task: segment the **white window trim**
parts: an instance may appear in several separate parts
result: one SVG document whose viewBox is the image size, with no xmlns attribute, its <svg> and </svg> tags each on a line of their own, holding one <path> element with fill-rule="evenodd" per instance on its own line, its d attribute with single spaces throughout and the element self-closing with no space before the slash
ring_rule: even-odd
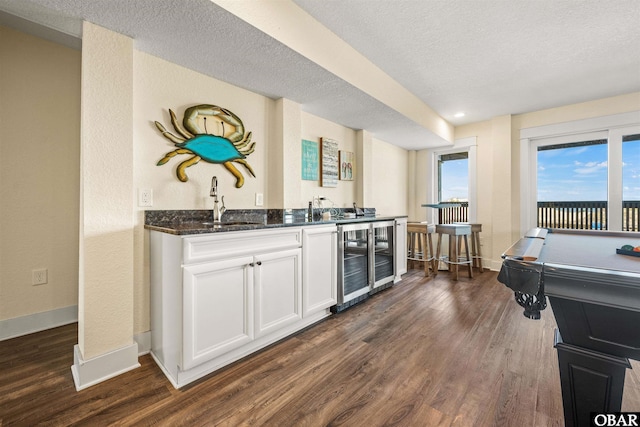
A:
<svg viewBox="0 0 640 427">
<path fill-rule="evenodd" d="M 476 171 L 477 145 L 476 140 L 478 139 L 474 136 L 466 138 L 455 140 L 454 145 L 443 149 L 430 150 L 429 156 L 431 165 L 431 181 L 432 185 L 427 186 L 427 199 L 430 204 L 438 203 L 438 158 L 443 155 L 464 152 L 468 152 L 468 181 L 469 201 L 468 218 L 469 222 L 477 222 L 477 176 Z M 424 208 L 428 209 L 427 214 L 427 221 L 430 223 L 437 223 L 437 209 Z"/>
<path fill-rule="evenodd" d="M 537 147 L 541 145 L 555 144 L 566 142 L 594 139 L 606 139 L 610 142 L 620 140 L 623 134 L 637 133 L 636 127 L 640 125 L 640 111 L 626 113 L 523 129 L 520 132 L 520 234 L 522 235 L 536 226 L 537 186 Z M 608 160 L 611 166 L 614 161 L 621 167 L 608 167 L 608 193 L 609 204 L 608 221 L 610 230 L 617 230 L 621 229 L 622 204 L 617 202 L 622 200 L 622 159 L 621 144 L 608 143 Z"/>
</svg>

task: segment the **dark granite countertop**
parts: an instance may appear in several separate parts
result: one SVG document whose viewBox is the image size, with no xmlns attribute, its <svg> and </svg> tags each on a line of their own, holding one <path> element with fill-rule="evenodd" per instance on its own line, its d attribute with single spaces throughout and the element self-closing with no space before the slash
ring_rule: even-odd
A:
<svg viewBox="0 0 640 427">
<path fill-rule="evenodd" d="M 364 211 L 365 215 L 351 218 L 344 218 L 345 214 L 349 215 L 348 209 L 340 210 L 339 216 L 328 220 L 322 220 L 320 210 L 314 210 L 314 222 L 308 219 L 306 209 L 284 209 L 240 210 L 229 210 L 223 215 L 221 223 L 212 223 L 212 210 L 179 210 L 145 211 L 145 229 L 177 235 L 193 235 L 213 233 L 287 227 L 324 225 L 329 224 L 341 224 L 376 221 L 393 220 L 397 218 L 406 218 L 406 216 L 376 216 L 375 209 L 366 208 Z"/>
</svg>

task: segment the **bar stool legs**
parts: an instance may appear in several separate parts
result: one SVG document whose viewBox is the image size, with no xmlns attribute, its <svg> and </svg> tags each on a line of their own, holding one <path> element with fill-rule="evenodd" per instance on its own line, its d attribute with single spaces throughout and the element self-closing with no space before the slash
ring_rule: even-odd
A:
<svg viewBox="0 0 640 427">
<path fill-rule="evenodd" d="M 479 233 L 481 230 L 481 224 L 473 224 L 472 227 L 471 241 L 472 245 L 472 254 L 471 254 L 473 261 L 473 266 L 478 268 L 479 272 L 483 273 L 482 257 Z M 478 229 L 474 231 L 474 226 L 478 226 Z"/>
<path fill-rule="evenodd" d="M 425 241 L 423 246 L 426 254 L 423 254 L 424 262 L 424 268 L 425 276 L 429 276 L 429 268 L 433 273 L 435 275 L 437 271 L 437 266 L 433 244 L 432 236 L 436 228 L 432 225 L 427 225 L 427 233 L 423 234 L 423 238 Z"/>
<path fill-rule="evenodd" d="M 469 278 L 473 278 L 472 263 L 472 259 L 469 251 L 468 236 L 471 235 L 471 226 L 460 224 L 441 224 L 436 226 L 436 231 L 438 234 L 438 240 L 436 254 L 436 262 L 441 261 L 441 247 L 443 234 L 449 236 L 449 260 L 443 260 L 448 266 L 450 272 L 453 272 L 453 279 L 458 281 L 458 269 L 459 265 L 466 265 L 468 269 Z M 465 257 L 462 261 L 459 251 L 464 240 Z"/>
<path fill-rule="evenodd" d="M 408 223 L 407 226 L 408 255 L 407 259 L 413 261 L 422 262 L 425 276 L 429 276 L 430 272 L 429 273 L 430 268 L 435 274 L 437 266 L 435 259 L 433 248 L 432 234 L 435 230 L 435 226 L 424 223 Z"/>
<path fill-rule="evenodd" d="M 480 240 L 480 233 L 482 230 L 482 224 L 476 223 L 462 222 L 458 222 L 454 224 L 467 225 L 471 226 L 471 258 L 473 262 L 472 264 L 474 268 L 478 268 L 479 272 L 481 273 L 484 271 L 482 263 L 482 258 Z"/>
</svg>

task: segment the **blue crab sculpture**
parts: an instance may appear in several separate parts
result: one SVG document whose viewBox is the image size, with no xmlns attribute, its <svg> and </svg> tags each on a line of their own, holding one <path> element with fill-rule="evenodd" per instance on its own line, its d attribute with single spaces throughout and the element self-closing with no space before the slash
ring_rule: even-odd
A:
<svg viewBox="0 0 640 427">
<path fill-rule="evenodd" d="M 251 142 L 251 132 L 244 134 L 244 126 L 240 118 L 230 111 L 214 105 L 203 104 L 190 107 L 185 112 L 182 127 L 179 123 L 174 112 L 170 109 L 171 122 L 178 136 L 170 132 L 159 122 L 155 121 L 156 126 L 163 136 L 175 144 L 178 148 L 166 154 L 156 165 L 164 165 L 172 158 L 180 154 L 190 154 L 189 158 L 178 165 L 176 173 L 179 180 L 183 182 L 189 181 L 185 169 L 197 163 L 201 160 L 216 164 L 221 164 L 233 174 L 236 179 L 235 187 L 240 188 L 244 183 L 244 176 L 232 163 L 238 163 L 244 166 L 254 178 L 255 173 L 245 158 L 255 151 L 255 142 Z M 216 130 L 217 134 L 207 132 L 207 118 L 213 119 L 210 126 Z"/>
</svg>

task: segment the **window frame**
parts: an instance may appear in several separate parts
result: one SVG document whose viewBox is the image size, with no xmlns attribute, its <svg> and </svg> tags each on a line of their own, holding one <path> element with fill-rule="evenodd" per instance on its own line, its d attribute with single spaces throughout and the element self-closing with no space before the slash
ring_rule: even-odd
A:
<svg viewBox="0 0 640 427">
<path fill-rule="evenodd" d="M 618 231 L 622 229 L 622 136 L 637 133 L 640 126 L 640 111 L 620 114 L 523 129 L 520 132 L 520 235 L 524 234 L 529 230 L 537 226 L 537 149 L 541 146 L 600 139 L 607 139 L 607 160 L 608 164 L 607 173 L 607 194 L 608 209 L 607 214 L 608 230 Z"/>
<path fill-rule="evenodd" d="M 468 218 L 469 222 L 477 222 L 477 206 L 476 169 L 477 149 L 476 136 L 455 140 L 454 145 L 449 147 L 430 150 L 431 178 L 432 185 L 427 185 L 427 197 L 428 203 L 433 204 L 438 203 L 438 190 L 440 185 L 439 181 L 438 164 L 441 156 L 458 153 L 466 152 L 468 160 L 468 190 L 469 196 Z M 427 209 L 427 221 L 430 223 L 438 223 L 437 209 Z"/>
</svg>

